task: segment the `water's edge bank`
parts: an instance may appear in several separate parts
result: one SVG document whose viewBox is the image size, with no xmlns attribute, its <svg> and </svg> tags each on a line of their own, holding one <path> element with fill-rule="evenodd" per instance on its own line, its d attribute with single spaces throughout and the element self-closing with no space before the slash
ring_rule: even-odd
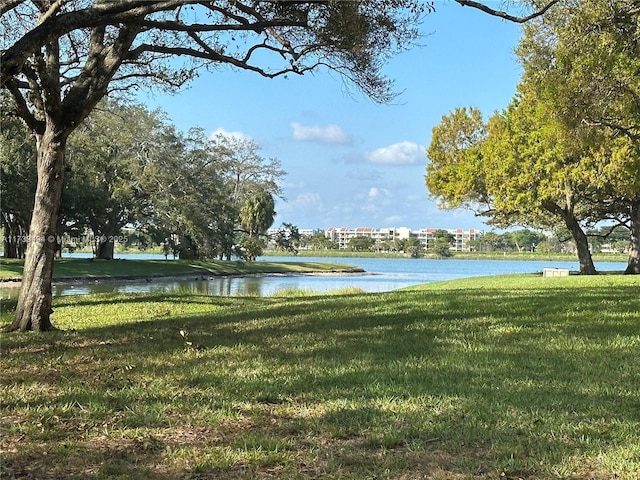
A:
<svg viewBox="0 0 640 480">
<path fill-rule="evenodd" d="M 269 272 L 269 271 L 253 273 L 213 272 L 208 271 L 174 274 L 161 274 L 141 275 L 119 276 L 91 276 L 54 278 L 52 282 L 52 286 L 65 285 L 80 285 L 100 283 L 109 283 L 116 284 L 135 283 L 143 281 L 151 282 L 154 281 L 158 282 L 176 280 L 186 280 L 205 281 L 217 278 L 248 277 L 283 276 L 291 277 L 300 276 L 322 276 L 345 275 L 365 275 L 370 273 L 361 268 L 355 267 L 348 267 L 350 268 L 316 271 L 300 272 L 299 271 L 283 272 Z M 21 278 L 16 277 L 14 278 L 6 278 L 0 279 L 0 288 L 18 288 L 21 284 Z"/>
</svg>

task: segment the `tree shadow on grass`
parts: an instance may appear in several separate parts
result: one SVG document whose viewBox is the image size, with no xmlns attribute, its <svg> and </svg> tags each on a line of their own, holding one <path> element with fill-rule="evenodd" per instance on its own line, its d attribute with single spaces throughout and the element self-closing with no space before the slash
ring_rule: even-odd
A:
<svg viewBox="0 0 640 480">
<path fill-rule="evenodd" d="M 112 468 L 130 468 L 134 476 L 166 460 L 169 438 L 181 428 L 184 432 L 202 429 L 201 436 L 188 441 L 186 456 L 198 457 L 211 448 L 241 451 L 240 444 L 255 450 L 276 449 L 266 439 L 278 438 L 296 452 L 294 456 L 307 466 L 323 458 L 323 468 L 347 478 L 369 475 L 393 478 L 435 463 L 455 476 L 489 478 L 501 470 L 508 477 L 548 478 L 555 466 L 575 457 L 596 460 L 603 451 L 619 449 L 631 451 L 640 408 L 638 391 L 637 332 L 640 301 L 631 289 L 604 289 L 573 292 L 533 291 L 506 298 L 503 290 L 486 289 L 451 293 L 410 292 L 343 297 L 321 296 L 297 299 L 215 299 L 165 296 L 165 304 L 183 301 L 216 306 L 211 314 L 164 318 L 119 326 L 56 333 L 53 342 L 31 338 L 31 348 L 52 346 L 35 352 L 9 343 L 6 363 L 58 365 L 59 375 L 40 395 L 11 399 L 2 407 L 11 415 L 28 410 L 47 412 L 48 418 L 64 419 L 68 429 L 49 419 L 50 438 L 30 429 L 22 432 L 31 444 L 51 445 L 62 437 L 77 442 L 84 423 L 83 438 L 99 438 L 101 429 L 112 429 L 110 440 L 137 430 L 159 442 L 159 452 Z M 4 380 L 9 384 L 14 373 L 25 386 L 41 383 L 40 370 L 20 374 L 20 365 Z M 238 463 L 223 468 L 213 460 L 202 463 L 200 470 L 232 476 Z M 25 464 L 27 455 L 20 450 L 5 456 L 5 466 Z M 294 473 L 300 464 L 282 460 L 280 479 Z M 42 469 L 64 459 L 61 453 L 53 451 L 41 462 Z M 197 476 L 188 466 L 172 475 Z M 245 460 L 250 468 L 260 470 L 260 461 Z M 20 429 L 12 428 L 9 438 L 16 438 Z"/>
</svg>

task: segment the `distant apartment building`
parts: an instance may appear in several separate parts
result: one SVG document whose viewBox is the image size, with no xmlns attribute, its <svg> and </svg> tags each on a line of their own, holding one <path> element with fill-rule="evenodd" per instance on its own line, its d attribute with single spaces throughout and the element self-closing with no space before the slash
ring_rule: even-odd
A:
<svg viewBox="0 0 640 480">
<path fill-rule="evenodd" d="M 330 226 L 325 232 L 325 237 L 337 244 L 339 249 L 348 249 L 349 243 L 353 238 L 360 237 L 369 237 L 374 239 L 378 243 L 389 241 L 399 240 L 409 238 L 411 232 L 409 229 L 402 227 L 398 229 L 394 228 L 388 228 L 376 229 L 369 227 L 360 227 L 353 229 L 349 229 L 346 227 L 335 228 Z"/>
<path fill-rule="evenodd" d="M 330 227 L 325 232 L 325 237 L 338 245 L 339 249 L 348 249 L 350 240 L 356 237 L 360 237 L 364 236 L 372 238 L 378 244 L 416 237 L 426 249 L 431 248 L 435 239 L 434 233 L 438 230 L 445 230 L 455 238 L 451 249 L 455 251 L 468 251 L 472 250 L 469 241 L 479 239 L 483 233 L 481 230 L 473 229 L 466 230 L 460 229 L 439 229 L 431 228 L 416 230 L 412 230 L 406 227 L 395 227 L 376 229 L 369 227 L 359 227 L 354 229 Z"/>
<path fill-rule="evenodd" d="M 477 240 L 481 237 L 483 233 L 481 230 L 473 229 L 466 230 L 460 229 L 442 229 L 454 236 L 453 245 L 451 249 L 455 251 L 471 251 L 472 248 L 468 241 Z M 411 233 L 420 240 L 424 247 L 428 249 L 431 248 L 435 238 L 434 234 L 439 229 L 431 228 L 421 229 Z"/>
</svg>

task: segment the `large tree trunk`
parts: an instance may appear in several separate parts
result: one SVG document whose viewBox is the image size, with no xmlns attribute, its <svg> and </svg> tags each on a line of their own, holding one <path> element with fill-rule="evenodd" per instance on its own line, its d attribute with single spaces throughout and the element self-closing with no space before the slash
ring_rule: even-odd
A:
<svg viewBox="0 0 640 480">
<path fill-rule="evenodd" d="M 573 213 L 565 209 L 563 215 L 565 223 L 571 234 L 576 245 L 577 252 L 580 268 L 580 274 L 587 275 L 596 275 L 597 273 L 593 262 L 588 240 L 586 235 L 573 214 Z"/>
<path fill-rule="evenodd" d="M 63 185 L 64 165 L 64 156 L 66 145 L 66 135 L 55 131 L 54 126 L 47 126 L 45 132 L 37 137 L 38 157 L 38 180 L 24 268 L 20 293 L 14 319 L 9 329 L 24 331 L 30 330 L 43 331 L 54 329 L 49 318 L 52 311 L 52 294 L 51 283 L 57 242 L 56 237 Z"/>
<path fill-rule="evenodd" d="M 112 260 L 114 257 L 114 244 L 113 237 L 109 237 L 102 235 L 104 236 L 97 237 L 95 241 L 95 245 L 94 254 L 95 258 L 100 259 Z"/>
<path fill-rule="evenodd" d="M 630 217 L 630 247 L 627 267 L 624 273 L 627 274 L 640 274 L 640 201 L 636 202 L 633 202 L 631 206 Z"/>
<path fill-rule="evenodd" d="M 592 257 L 587 237 L 575 216 L 572 209 L 573 201 L 571 191 L 568 190 L 566 206 L 562 207 L 554 202 L 550 201 L 543 202 L 543 208 L 553 215 L 558 215 L 562 218 L 576 245 L 580 269 L 580 274 L 587 275 L 596 275 L 597 272 L 593 263 Z"/>
<path fill-rule="evenodd" d="M 195 241 L 188 235 L 183 235 L 180 239 L 180 248 L 179 259 L 188 259 L 190 260 L 198 258 L 198 249 Z"/>
</svg>

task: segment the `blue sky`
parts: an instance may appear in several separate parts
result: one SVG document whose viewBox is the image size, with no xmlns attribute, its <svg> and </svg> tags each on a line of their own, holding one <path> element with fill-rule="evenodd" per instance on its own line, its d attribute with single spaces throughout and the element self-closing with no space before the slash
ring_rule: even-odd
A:
<svg viewBox="0 0 640 480">
<path fill-rule="evenodd" d="M 287 175 L 283 182 L 284 200 L 277 200 L 275 227 L 286 221 L 302 228 L 354 227 L 471 228 L 490 229 L 471 212 L 439 210 L 425 187 L 426 148 L 431 141 L 431 130 L 443 116 L 460 106 L 475 106 L 488 115 L 507 106 L 514 94 L 521 72 L 513 51 L 520 35 L 521 27 L 449 1 L 438 1 L 435 12 L 424 17 L 422 46 L 393 58 L 383 72 L 395 80 L 396 90 L 403 92 L 392 105 L 376 104 L 348 85 L 336 73 L 322 73 L 269 80 L 249 72 L 225 70 L 203 74 L 185 90 L 173 95 L 158 94 L 144 99 L 149 106 L 162 108 L 180 130 L 198 126 L 209 132 L 238 132 L 258 142 L 263 156 L 279 158 Z"/>
</svg>

